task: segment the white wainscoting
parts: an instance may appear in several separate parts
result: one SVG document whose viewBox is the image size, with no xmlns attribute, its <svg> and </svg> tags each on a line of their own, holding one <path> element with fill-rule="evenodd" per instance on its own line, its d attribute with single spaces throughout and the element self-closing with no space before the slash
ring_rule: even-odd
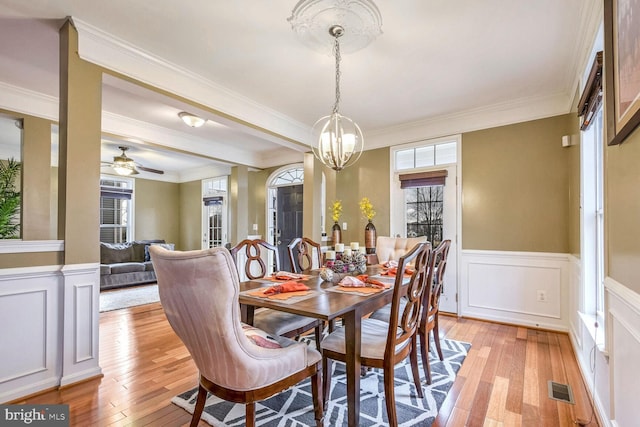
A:
<svg viewBox="0 0 640 427">
<path fill-rule="evenodd" d="M 63 347 L 64 351 L 62 377 L 59 385 L 63 386 L 102 374 L 98 364 L 99 354 L 99 264 L 66 265 L 62 270 L 64 281 L 64 328 Z"/>
<path fill-rule="evenodd" d="M 463 250 L 461 259 L 460 278 L 461 315 L 470 317 L 568 332 L 569 255 L 565 254 L 518 252 Z M 539 301 L 538 296 L 541 291 L 544 295 L 544 301 Z"/>
<path fill-rule="evenodd" d="M 99 264 L 91 264 L 0 269 L 0 403 L 11 401 L 53 387 L 66 385 L 100 375 L 101 370 L 98 364 L 98 320 Z"/>
<path fill-rule="evenodd" d="M 606 322 L 607 338 L 607 347 L 609 354 L 610 394 L 610 425 L 619 427 L 636 426 L 640 417 L 640 410 L 638 405 L 640 393 L 640 364 L 637 359 L 640 354 L 640 295 L 608 276 L 605 280 L 605 298 L 608 303 L 608 309 Z"/>
<path fill-rule="evenodd" d="M 61 334 L 60 320 L 62 301 L 62 281 L 59 265 L 48 267 L 0 269 L 0 357 L 0 402 L 4 402 L 42 390 L 56 386 L 61 376 L 61 355 L 59 341 Z"/>
</svg>

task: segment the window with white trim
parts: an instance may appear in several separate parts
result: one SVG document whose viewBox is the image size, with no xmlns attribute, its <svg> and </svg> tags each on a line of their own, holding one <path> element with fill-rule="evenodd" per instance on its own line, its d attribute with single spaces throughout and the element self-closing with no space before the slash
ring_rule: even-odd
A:
<svg viewBox="0 0 640 427">
<path fill-rule="evenodd" d="M 133 210 L 133 179 L 120 178 L 114 177 L 102 177 L 100 181 L 100 241 L 107 243 L 123 243 L 133 240 L 132 222 Z"/>
</svg>

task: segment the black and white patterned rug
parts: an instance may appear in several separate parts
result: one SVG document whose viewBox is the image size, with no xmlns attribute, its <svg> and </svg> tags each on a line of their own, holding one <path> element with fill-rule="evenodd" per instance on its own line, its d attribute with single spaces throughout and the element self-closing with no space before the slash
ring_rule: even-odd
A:
<svg viewBox="0 0 640 427">
<path fill-rule="evenodd" d="M 441 340 L 444 362 L 438 359 L 433 345 L 430 360 L 433 382 L 428 387 L 423 380 L 424 399 L 417 398 L 408 359 L 395 367 L 395 396 L 399 426 L 430 426 L 435 418 L 450 389 L 471 345 L 467 343 L 451 340 Z M 315 426 L 310 385 L 308 378 L 300 384 L 270 398 L 256 403 L 256 425 L 261 426 Z M 384 395 L 384 386 L 382 370 L 373 369 L 367 373 L 366 377 L 361 378 L 361 405 L 360 426 L 375 427 L 383 427 L 388 425 Z M 347 426 L 347 413 L 345 367 L 343 363 L 333 362 L 331 394 L 325 414 L 325 426 Z M 204 421 L 215 427 L 245 425 L 245 405 L 227 402 L 209 394 L 202 417 Z M 173 398 L 172 402 L 193 414 L 198 389 L 194 388 Z M 423 372 L 419 361 L 421 376 L 424 380 Z"/>
</svg>

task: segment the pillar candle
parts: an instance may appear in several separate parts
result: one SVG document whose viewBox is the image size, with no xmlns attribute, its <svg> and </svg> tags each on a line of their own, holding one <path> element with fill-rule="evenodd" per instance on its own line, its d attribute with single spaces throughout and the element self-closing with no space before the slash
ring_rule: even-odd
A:
<svg viewBox="0 0 640 427">
<path fill-rule="evenodd" d="M 336 243 L 335 246 L 335 251 L 340 253 L 344 251 L 344 244 L 342 243 Z"/>
<path fill-rule="evenodd" d="M 350 244 L 350 248 L 353 250 L 357 251 L 359 248 L 359 242 L 351 242 Z"/>
<path fill-rule="evenodd" d="M 352 252 L 351 248 L 345 248 L 344 251 L 344 255 L 347 256 L 351 256 Z"/>
<path fill-rule="evenodd" d="M 328 260 L 335 260 L 336 255 L 335 251 L 331 250 L 327 250 L 325 254 L 325 259 Z"/>
</svg>

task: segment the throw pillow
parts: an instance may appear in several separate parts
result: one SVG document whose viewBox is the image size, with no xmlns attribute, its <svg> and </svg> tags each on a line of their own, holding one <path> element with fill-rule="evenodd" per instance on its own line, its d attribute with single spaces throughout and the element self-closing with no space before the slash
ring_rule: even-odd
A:
<svg viewBox="0 0 640 427">
<path fill-rule="evenodd" d="M 244 323 L 242 323 L 242 327 L 245 334 L 248 339 L 258 346 L 265 348 L 282 348 L 280 344 L 271 336 L 264 331 Z"/>
<path fill-rule="evenodd" d="M 154 246 L 156 245 L 172 251 L 174 250 L 175 244 L 171 243 L 152 243 L 150 244 L 145 246 L 145 261 L 151 261 L 150 255 L 149 252 L 149 248 L 150 246 Z"/>
</svg>

